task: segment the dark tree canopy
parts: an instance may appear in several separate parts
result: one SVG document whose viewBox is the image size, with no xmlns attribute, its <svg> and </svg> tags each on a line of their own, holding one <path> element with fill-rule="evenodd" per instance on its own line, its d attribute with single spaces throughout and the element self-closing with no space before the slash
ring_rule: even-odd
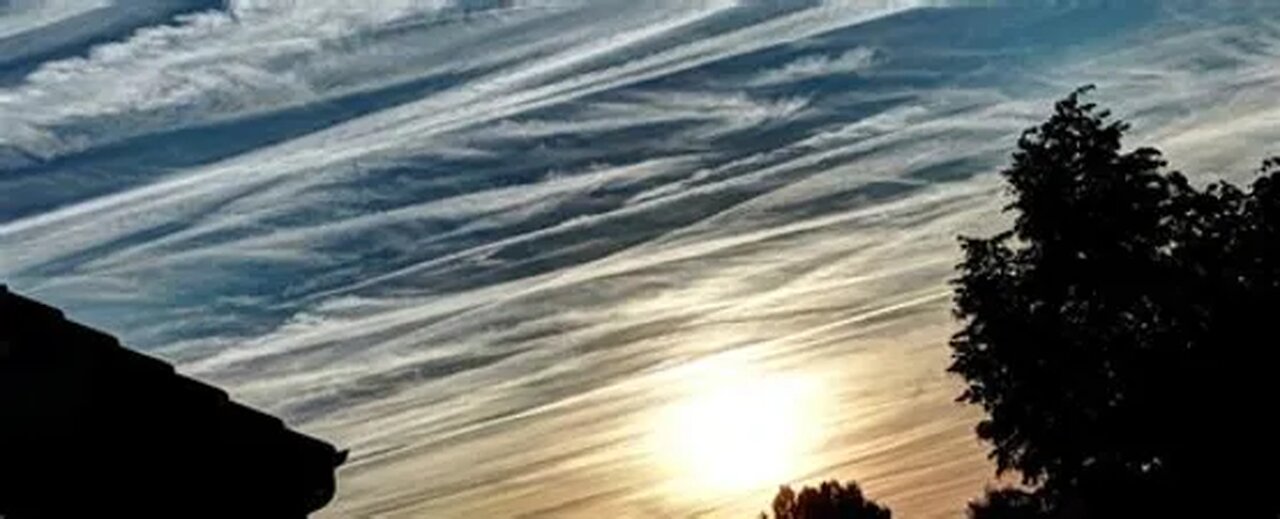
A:
<svg viewBox="0 0 1280 519">
<path fill-rule="evenodd" d="M 852 482 L 843 485 L 837 481 L 824 482 L 817 488 L 805 487 L 798 493 L 786 486 L 781 487 L 773 502 L 774 519 L 890 519 L 892 515 L 890 510 L 866 498 L 856 483 Z"/>
<path fill-rule="evenodd" d="M 1280 314 L 1280 161 L 1268 161 L 1249 190 L 1221 182 L 1200 188 L 1177 172 L 1166 172 L 1160 152 L 1146 147 L 1124 152 L 1120 139 L 1129 126 L 1081 99 L 1083 88 L 1058 103 L 1050 120 L 1022 134 L 1011 166 L 1002 172 L 1012 196 L 1013 228 L 989 238 L 961 238 L 965 255 L 955 287 L 956 314 L 965 325 L 952 339 L 953 371 L 968 383 L 959 400 L 982 406 L 988 416 L 977 428 L 1000 472 L 1016 471 L 1035 492 L 995 491 L 971 510 L 973 518 L 1026 517 L 1008 511 L 1039 509 L 1038 516 L 1125 517 L 1183 516 L 1278 517 L 1280 501 L 1272 495 L 1280 434 L 1274 415 L 1280 405 L 1276 383 L 1277 339 L 1271 321 Z"/>
<path fill-rule="evenodd" d="M 1041 494 L 1017 489 L 990 490 L 983 499 L 969 505 L 969 515 L 971 519 L 1036 519 L 1049 516 L 1050 512 L 1048 504 Z"/>
</svg>

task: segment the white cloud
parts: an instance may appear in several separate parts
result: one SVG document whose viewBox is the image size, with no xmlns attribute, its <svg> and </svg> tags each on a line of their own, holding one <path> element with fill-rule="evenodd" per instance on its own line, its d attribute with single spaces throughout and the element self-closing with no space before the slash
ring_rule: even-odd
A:
<svg viewBox="0 0 1280 519">
<path fill-rule="evenodd" d="M 778 68 L 764 71 L 751 82 L 756 85 L 773 85 L 793 82 L 820 77 L 843 75 L 864 70 L 875 64 L 876 54 L 874 50 L 867 48 L 861 47 L 845 51 L 838 55 L 833 57 L 825 55 L 811 55 L 796 59 Z"/>
<path fill-rule="evenodd" d="M 0 6 L 0 39 L 11 37 L 20 34 L 37 30 L 66 19 L 110 6 L 113 3 L 109 0 L 9 0 Z"/>
<path fill-rule="evenodd" d="M 520 512 L 565 516 L 685 515 L 694 508 L 746 515 L 768 501 L 766 494 L 674 503 L 631 444 L 648 409 L 674 397 L 672 367 L 732 350 L 774 371 L 831 368 L 840 405 L 831 413 L 857 441 L 832 440 L 827 464 L 809 466 L 810 473 L 853 474 L 906 515 L 947 515 L 981 490 L 982 460 L 970 437 L 972 414 L 951 404 L 954 388 L 941 375 L 948 329 L 944 284 L 955 258 L 954 234 L 1000 225 L 997 169 L 1019 130 L 1047 115 L 1051 100 L 1084 81 L 1101 82 L 1100 98 L 1134 116 L 1136 136 L 1169 147 L 1188 169 L 1235 164 L 1218 149 L 1242 156 L 1275 142 L 1275 39 L 1265 30 L 1190 18 L 1098 42 L 1098 59 L 1068 52 L 1001 68 L 1020 54 L 950 37 L 994 32 L 979 17 L 932 13 L 940 22 L 902 48 L 889 47 L 896 13 L 843 4 L 756 15 L 766 4 L 682 4 L 663 11 L 637 2 L 522 4 L 506 9 L 408 1 L 234 2 L 231 15 L 205 12 L 97 49 L 84 58 L 48 64 L 15 88 L 0 91 L 1 141 L 53 156 L 150 131 L 161 138 L 174 128 L 319 103 L 409 80 L 448 79 L 411 97 L 311 132 L 18 219 L 0 220 L 0 275 L 55 301 L 111 296 L 117 331 L 184 361 L 181 367 L 354 449 L 333 516 L 505 516 Z M 854 73 L 868 78 L 866 90 L 779 95 L 785 82 Z M 1226 68 L 1207 73 L 1194 69 L 1196 54 Z M 903 458 L 946 474 L 897 470 Z"/>
</svg>

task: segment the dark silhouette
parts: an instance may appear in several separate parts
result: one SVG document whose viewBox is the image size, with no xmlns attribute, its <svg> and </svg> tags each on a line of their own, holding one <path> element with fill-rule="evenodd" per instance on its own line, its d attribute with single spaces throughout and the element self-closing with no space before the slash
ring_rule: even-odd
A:
<svg viewBox="0 0 1280 519">
<path fill-rule="evenodd" d="M 290 431 L 276 418 L 230 401 L 223 391 L 175 374 L 169 364 L 122 348 L 113 337 L 64 319 L 59 311 L 11 293 L 0 284 L 0 516 L 9 519 L 96 517 L 231 518 L 235 517 L 300 518 L 325 505 L 334 494 L 334 470 L 346 457 L 327 443 Z"/>
<path fill-rule="evenodd" d="M 818 488 L 804 487 L 798 494 L 787 486 L 781 487 L 773 502 L 773 519 L 890 519 L 892 515 L 890 510 L 866 498 L 856 483 L 852 482 L 843 485 L 837 481 L 822 482 Z M 768 518 L 763 513 L 761 518 Z"/>
<path fill-rule="evenodd" d="M 1034 519 L 1051 516 L 1051 511 L 1044 497 L 1038 493 L 1025 491 L 1020 489 L 1006 488 L 1002 489 L 989 490 L 983 499 L 969 504 L 969 517 L 973 519 Z"/>
<path fill-rule="evenodd" d="M 1273 416 L 1280 407 L 1280 391 L 1272 380 L 1277 373 L 1277 343 L 1271 321 L 1280 311 L 1280 190 L 1277 185 L 1278 160 L 1268 160 L 1248 191 L 1220 182 L 1199 189 L 1177 172 L 1168 172 L 1157 149 L 1121 150 L 1121 138 L 1128 126 L 1080 99 L 1087 87 L 1057 103 L 1051 119 L 1021 136 L 1011 166 L 1002 172 L 1014 199 L 1006 209 L 1014 214 L 1013 228 L 989 238 L 961 238 L 965 255 L 956 284 L 956 314 L 965 325 L 952 339 L 953 371 L 968 383 L 959 400 L 983 406 L 988 417 L 977 426 L 977 436 L 990 443 L 999 472 L 1016 471 L 1033 491 L 995 491 L 971 507 L 971 517 L 1278 517 L 1280 501 L 1272 495 L 1280 453 L 1280 430 Z"/>
</svg>

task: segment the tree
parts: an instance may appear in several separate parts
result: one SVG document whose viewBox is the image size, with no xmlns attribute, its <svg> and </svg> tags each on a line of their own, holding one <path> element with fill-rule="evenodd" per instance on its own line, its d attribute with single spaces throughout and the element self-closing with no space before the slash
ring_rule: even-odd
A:
<svg viewBox="0 0 1280 519">
<path fill-rule="evenodd" d="M 1042 516 L 1120 517 L 1224 512 L 1223 506 L 1239 517 L 1276 517 L 1280 501 L 1269 499 L 1280 431 L 1266 410 L 1280 409 L 1277 388 L 1268 382 L 1278 360 L 1270 322 L 1280 311 L 1280 162 L 1269 160 L 1248 192 L 1223 182 L 1196 189 L 1180 172 L 1166 172 L 1160 152 L 1149 147 L 1122 152 L 1121 139 L 1128 126 L 1080 99 L 1087 87 L 1058 102 L 1050 120 L 1023 133 L 1011 166 L 1002 172 L 1012 197 L 1013 228 L 988 238 L 960 238 L 965 256 L 955 283 L 955 314 L 965 325 L 952 339 L 953 362 L 948 371 L 961 375 L 968 385 L 958 400 L 982 406 L 987 413 L 976 434 L 989 443 L 998 472 L 1017 471 L 1033 492 L 992 493 L 971 508 L 973 518 L 1026 516 L 981 514 L 1016 497 L 1035 500 Z M 1194 496 L 1231 492 L 1231 500 Z"/>
<path fill-rule="evenodd" d="M 983 499 L 969 504 L 969 518 L 974 519 L 1036 519 L 1050 516 L 1050 509 L 1044 498 L 1040 494 L 1023 490 L 1007 488 L 1005 489 L 989 490 Z"/>
<path fill-rule="evenodd" d="M 843 485 L 837 481 L 828 481 L 820 484 L 818 488 L 804 487 L 798 494 L 787 486 L 781 487 L 773 502 L 774 519 L 890 519 L 892 515 L 890 510 L 866 498 L 856 483 L 852 482 Z"/>
</svg>

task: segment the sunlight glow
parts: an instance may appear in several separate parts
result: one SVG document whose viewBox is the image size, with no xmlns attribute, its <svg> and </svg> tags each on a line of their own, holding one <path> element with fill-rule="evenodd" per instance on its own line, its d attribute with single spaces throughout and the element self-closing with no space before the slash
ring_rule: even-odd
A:
<svg viewBox="0 0 1280 519">
<path fill-rule="evenodd" d="M 702 366 L 694 380 L 698 381 L 686 397 L 668 408 L 659 419 L 655 436 L 657 453 L 665 466 L 686 485 L 714 492 L 726 492 L 768 487 L 784 483 L 798 474 L 800 462 L 819 437 L 819 422 L 813 402 L 817 387 L 813 380 L 797 376 L 763 375 L 731 365 L 717 365 L 713 367 Z"/>
</svg>

